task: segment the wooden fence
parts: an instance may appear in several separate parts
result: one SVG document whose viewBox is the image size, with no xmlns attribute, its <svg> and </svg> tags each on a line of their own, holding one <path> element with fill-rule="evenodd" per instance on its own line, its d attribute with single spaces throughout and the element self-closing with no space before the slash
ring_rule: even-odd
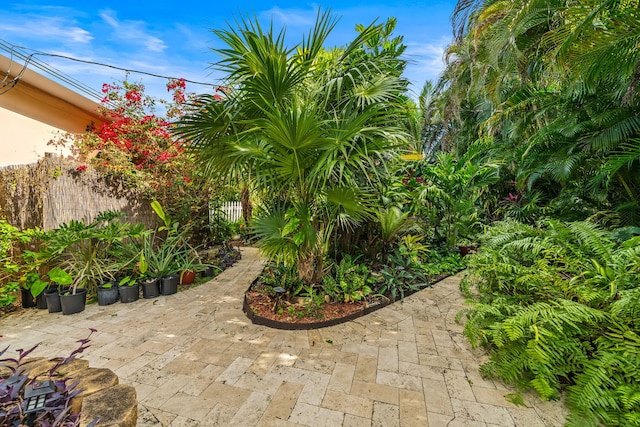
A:
<svg viewBox="0 0 640 427">
<path fill-rule="evenodd" d="M 107 185 L 99 174 L 89 168 L 85 170 L 77 169 L 77 164 L 53 155 L 47 155 L 37 163 L 31 165 L 6 167 L 0 170 L 0 217 L 6 218 L 9 223 L 21 229 L 33 227 L 41 227 L 47 231 L 71 220 L 90 222 L 101 212 L 108 210 L 122 211 L 131 222 L 143 223 L 149 227 L 154 227 L 157 223 L 157 218 L 150 206 L 149 202 Z"/>
</svg>

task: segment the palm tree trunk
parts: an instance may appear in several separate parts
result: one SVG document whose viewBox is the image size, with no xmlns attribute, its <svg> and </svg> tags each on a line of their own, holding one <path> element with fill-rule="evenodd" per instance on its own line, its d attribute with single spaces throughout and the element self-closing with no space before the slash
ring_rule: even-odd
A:
<svg viewBox="0 0 640 427">
<path fill-rule="evenodd" d="M 307 285 L 313 284 L 316 277 L 315 260 L 314 254 L 305 253 L 298 258 L 297 266 L 298 270 L 299 279 L 303 281 Z"/>
<path fill-rule="evenodd" d="M 249 225 L 252 214 L 252 204 L 250 200 L 250 194 L 249 190 L 247 186 L 243 186 L 241 193 L 240 201 L 241 201 L 242 214 L 244 221 L 247 226 Z"/>
</svg>

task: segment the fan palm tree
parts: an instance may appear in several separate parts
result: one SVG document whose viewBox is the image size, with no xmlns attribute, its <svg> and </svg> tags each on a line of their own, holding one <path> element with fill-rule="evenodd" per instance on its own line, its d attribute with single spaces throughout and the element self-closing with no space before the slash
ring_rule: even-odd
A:
<svg viewBox="0 0 640 427">
<path fill-rule="evenodd" d="M 340 229 L 357 226 L 373 214 L 372 188 L 390 150 L 404 144 L 407 135 L 399 126 L 407 83 L 399 77 L 405 64 L 399 57 L 403 50 L 400 38 L 389 38 L 395 22 L 358 28 L 358 35 L 344 48 L 326 50 L 323 46 L 336 23 L 329 13 L 320 11 L 312 31 L 297 46 L 285 47 L 285 30 L 276 32 L 272 26 L 264 30 L 256 20 L 242 20 L 237 28 L 213 31 L 226 46 L 215 50 L 223 58 L 214 66 L 227 74 L 225 96 L 211 95 L 200 97 L 192 114 L 184 118 L 178 128 L 179 134 L 192 142 L 209 173 L 225 177 L 243 170 L 252 180 L 252 187 L 267 192 L 273 198 L 253 223 L 260 241 L 263 253 L 272 259 L 289 264 L 297 264 L 299 275 L 307 283 L 318 281 L 323 270 L 322 263 L 329 237 L 338 235 Z"/>
</svg>

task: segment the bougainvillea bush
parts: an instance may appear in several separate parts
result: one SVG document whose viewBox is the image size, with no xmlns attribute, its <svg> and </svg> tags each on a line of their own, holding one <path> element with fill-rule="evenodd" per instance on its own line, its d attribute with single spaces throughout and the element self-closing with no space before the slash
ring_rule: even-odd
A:
<svg viewBox="0 0 640 427">
<path fill-rule="evenodd" d="M 191 224 L 191 238 L 198 244 L 207 244 L 213 234 L 209 225 L 209 198 L 221 195 L 223 188 L 213 186 L 200 170 L 194 156 L 187 148 L 187 143 L 170 132 L 176 120 L 183 116 L 193 95 L 187 92 L 185 79 L 172 79 L 167 82 L 167 90 L 170 94 L 170 100 L 159 99 L 146 95 L 144 85 L 127 81 L 102 85 L 103 96 L 100 111 L 108 120 L 99 128 L 92 129 L 74 138 L 72 150 L 77 160 L 82 163 L 76 167 L 76 173 L 83 173 L 89 165 L 102 174 L 108 184 L 122 192 L 127 196 L 141 196 L 150 200 L 158 200 L 175 221 Z"/>
<path fill-rule="evenodd" d="M 102 114 L 109 119 L 99 128 L 93 129 L 75 140 L 74 152 L 81 161 L 91 165 L 106 175 L 122 182 L 129 188 L 133 188 L 149 198 L 165 199 L 168 192 L 183 191 L 193 182 L 192 156 L 185 151 L 183 142 L 171 135 L 172 120 L 181 116 L 186 101 L 189 96 L 185 93 L 186 85 L 184 80 L 170 80 L 167 84 L 167 88 L 172 94 L 173 101 L 167 101 L 155 99 L 145 94 L 145 86 L 139 83 L 131 83 L 125 80 L 120 84 L 103 84 L 102 91 L 104 95 L 100 109 Z M 161 116 L 155 112 L 162 105 L 166 112 L 166 117 Z M 78 170 L 82 169 L 84 165 L 79 165 Z"/>
</svg>

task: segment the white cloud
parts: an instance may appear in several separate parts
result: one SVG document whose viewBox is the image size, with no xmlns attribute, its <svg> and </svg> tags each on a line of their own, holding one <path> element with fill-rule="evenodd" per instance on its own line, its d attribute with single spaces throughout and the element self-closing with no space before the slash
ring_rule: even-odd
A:
<svg viewBox="0 0 640 427">
<path fill-rule="evenodd" d="M 422 80 L 433 80 L 437 78 L 444 69 L 444 60 L 443 56 L 446 49 L 450 42 L 449 39 L 444 38 L 434 43 L 423 43 L 411 42 L 407 43 L 407 47 L 405 54 L 409 62 L 407 71 L 411 70 L 411 74 L 415 76 L 421 76 Z"/>
<path fill-rule="evenodd" d="M 154 52 L 163 52 L 167 47 L 164 41 L 148 33 L 145 27 L 146 23 L 142 21 L 127 20 L 123 21 L 118 20 L 113 11 L 107 10 L 100 13 L 101 18 L 114 30 L 112 36 L 116 39 L 142 46 L 149 51 Z"/>
<path fill-rule="evenodd" d="M 195 51 L 200 50 L 198 51 L 207 52 L 208 50 L 211 36 L 207 33 L 202 34 L 202 31 L 199 31 L 195 34 L 189 26 L 182 24 L 175 24 L 176 28 L 182 36 L 184 41 L 184 45 L 188 47 L 190 50 Z"/>
<path fill-rule="evenodd" d="M 50 41 L 56 41 L 62 43 L 89 43 L 93 38 L 90 32 L 78 26 L 73 22 L 60 17 L 38 17 L 22 16 L 18 19 L 10 19 L 14 22 L 19 22 L 19 24 L 0 24 L 0 32 L 6 33 L 15 33 L 19 38 L 30 39 L 40 39 L 45 38 Z"/>
<path fill-rule="evenodd" d="M 294 27 L 302 26 L 311 28 L 315 22 L 317 14 L 317 8 L 315 7 L 308 9 L 296 9 L 292 8 L 288 9 L 282 9 L 276 6 L 260 13 L 260 17 L 266 19 L 272 20 L 275 22 Z"/>
</svg>

